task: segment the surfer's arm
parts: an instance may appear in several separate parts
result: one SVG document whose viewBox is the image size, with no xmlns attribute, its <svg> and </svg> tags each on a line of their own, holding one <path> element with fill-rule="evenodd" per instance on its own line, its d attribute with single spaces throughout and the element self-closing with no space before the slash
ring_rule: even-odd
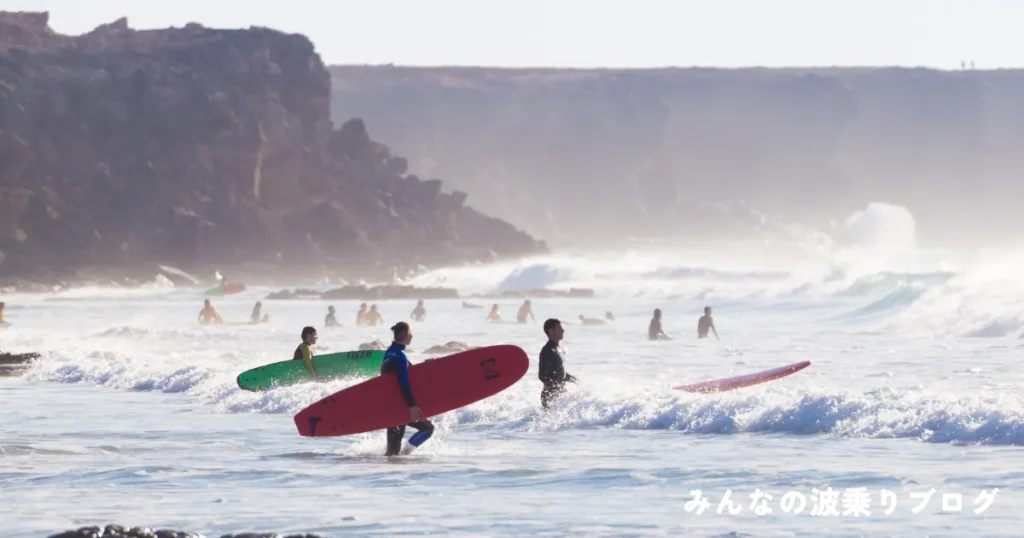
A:
<svg viewBox="0 0 1024 538">
<path fill-rule="evenodd" d="M 409 364 L 407 359 L 397 361 L 397 377 L 400 389 L 408 407 L 417 407 L 414 399 L 409 381 L 408 372 Z"/>
<path fill-rule="evenodd" d="M 311 373 L 315 377 L 317 375 L 313 367 L 311 350 L 308 345 L 302 345 L 302 359 L 305 366 Z"/>
</svg>

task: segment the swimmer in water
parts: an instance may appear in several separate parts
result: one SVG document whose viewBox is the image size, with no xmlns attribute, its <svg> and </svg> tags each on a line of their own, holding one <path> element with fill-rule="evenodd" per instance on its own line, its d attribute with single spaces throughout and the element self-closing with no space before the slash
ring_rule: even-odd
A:
<svg viewBox="0 0 1024 538">
<path fill-rule="evenodd" d="M 375 326 L 379 323 L 383 322 L 383 318 L 377 309 L 377 305 L 373 304 L 375 305 L 371 305 L 370 310 L 366 314 L 364 320 L 364 324 L 371 326 Z"/>
<path fill-rule="evenodd" d="M 420 419 L 421 410 L 416 404 L 409 378 L 408 370 L 411 365 L 405 352 L 406 347 L 412 341 L 412 334 L 410 326 L 404 322 L 399 322 L 391 328 L 393 335 L 393 341 L 390 347 L 386 350 L 380 371 L 382 376 L 391 373 L 395 373 L 398 385 L 409 411 L 409 423 L 387 429 L 386 436 L 387 441 L 386 456 L 398 456 L 407 425 L 419 430 L 409 438 L 409 445 L 403 453 L 408 453 L 428 440 L 434 431 L 434 425 L 428 420 Z"/>
<path fill-rule="evenodd" d="M 361 303 L 359 310 L 357 313 L 356 325 L 365 325 L 366 323 L 367 307 L 367 303 Z"/>
<path fill-rule="evenodd" d="M 671 338 L 663 331 L 661 321 L 662 314 L 660 309 L 654 309 L 653 316 L 649 326 L 649 340 L 671 340 Z"/>
<path fill-rule="evenodd" d="M 518 323 L 527 323 L 527 316 L 531 321 L 535 322 L 534 313 L 533 315 L 531 301 L 528 299 L 526 299 L 519 309 L 517 313 L 517 319 Z"/>
<path fill-rule="evenodd" d="M 499 304 L 494 304 L 490 312 L 485 319 L 491 322 L 501 322 L 502 318 L 499 312 Z"/>
<path fill-rule="evenodd" d="M 312 361 L 313 356 L 311 350 L 311 346 L 315 344 L 317 340 L 317 332 L 314 327 L 308 326 L 303 328 L 301 335 L 302 342 L 298 346 L 293 354 L 293 360 L 301 360 L 306 368 L 311 374 L 313 378 L 317 378 L 317 374 L 314 368 Z"/>
<path fill-rule="evenodd" d="M 606 323 L 604 320 L 596 318 L 587 318 L 582 314 L 578 317 L 583 325 L 605 325 Z"/>
<path fill-rule="evenodd" d="M 325 318 L 325 326 L 328 327 L 340 326 L 336 318 L 335 311 L 335 306 L 328 306 L 328 313 Z"/>
<path fill-rule="evenodd" d="M 417 304 L 415 308 L 412 312 L 410 316 L 414 320 L 420 322 L 424 319 L 426 314 L 423 300 L 421 298 Z"/>
<path fill-rule="evenodd" d="M 720 339 L 714 324 L 711 313 L 712 311 L 711 307 L 707 306 L 704 309 L 704 315 L 698 320 L 698 339 L 707 338 L 709 329 L 714 332 L 716 339 Z"/>
<path fill-rule="evenodd" d="M 213 323 L 220 324 L 224 322 L 219 314 L 212 306 L 209 299 L 205 299 L 204 302 L 204 307 L 200 312 L 198 318 L 199 323 L 205 325 Z"/>
<path fill-rule="evenodd" d="M 542 408 L 547 409 L 555 398 L 565 392 L 564 386 L 566 382 L 576 383 L 576 378 L 564 371 L 564 352 L 559 343 L 564 337 L 564 329 L 559 320 L 553 318 L 545 321 L 543 327 L 548 340 L 540 352 L 539 361 L 538 378 L 543 384 L 541 395 Z"/>
</svg>

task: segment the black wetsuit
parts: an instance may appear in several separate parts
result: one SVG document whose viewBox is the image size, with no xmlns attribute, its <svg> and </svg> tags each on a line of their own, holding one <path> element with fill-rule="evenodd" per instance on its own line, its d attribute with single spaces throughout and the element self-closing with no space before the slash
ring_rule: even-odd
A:
<svg viewBox="0 0 1024 538">
<path fill-rule="evenodd" d="M 544 408 L 548 408 L 553 399 L 565 391 L 564 386 L 566 382 L 574 380 L 572 376 L 566 373 L 564 368 L 563 351 L 557 342 L 549 340 L 540 351 L 538 376 L 544 387 L 541 393 L 541 403 Z"/>
<path fill-rule="evenodd" d="M 405 346 L 397 343 L 392 343 L 385 354 L 380 371 L 382 375 L 394 372 L 404 399 L 410 408 L 416 406 L 408 376 L 409 361 L 404 351 Z M 411 436 L 409 442 L 413 447 L 417 447 L 430 438 L 434 430 L 434 425 L 429 421 L 425 419 L 407 424 L 419 431 Z M 386 456 L 399 455 L 406 427 L 406 424 L 387 429 L 387 445 Z"/>
</svg>

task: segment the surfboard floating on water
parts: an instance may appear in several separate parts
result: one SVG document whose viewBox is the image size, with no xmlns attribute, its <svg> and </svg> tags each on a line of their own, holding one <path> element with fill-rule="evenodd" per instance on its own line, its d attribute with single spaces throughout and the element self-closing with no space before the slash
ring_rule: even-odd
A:
<svg viewBox="0 0 1024 538">
<path fill-rule="evenodd" d="M 689 392 L 710 393 L 727 391 L 742 388 L 767 382 L 791 375 L 810 366 L 811 361 L 805 361 L 744 375 L 702 382 L 694 384 L 672 387 L 675 389 Z"/>
<path fill-rule="evenodd" d="M 412 365 L 408 374 L 414 397 L 424 419 L 468 405 L 503 391 L 519 381 L 529 369 L 529 359 L 522 349 L 513 345 L 498 345 L 479 348 Z M 409 410 L 401 393 L 395 374 L 385 374 L 344 389 L 310 405 L 293 417 L 299 434 L 303 436 L 318 437 L 349 435 L 384 429 L 409 423 Z"/>
</svg>

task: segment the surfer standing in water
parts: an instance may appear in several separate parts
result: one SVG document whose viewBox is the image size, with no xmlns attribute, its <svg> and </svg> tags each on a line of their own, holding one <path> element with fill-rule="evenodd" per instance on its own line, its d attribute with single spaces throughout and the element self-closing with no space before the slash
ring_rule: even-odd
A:
<svg viewBox="0 0 1024 538">
<path fill-rule="evenodd" d="M 663 330 L 661 323 L 662 314 L 660 309 L 654 309 L 653 316 L 649 326 L 649 340 L 672 340 Z"/>
<path fill-rule="evenodd" d="M 255 304 L 250 317 L 250 323 L 253 324 L 265 323 L 269 322 L 269 315 L 262 315 L 262 302 L 258 300 Z"/>
<path fill-rule="evenodd" d="M 204 306 L 200 312 L 198 318 L 199 324 L 207 325 L 214 322 L 219 324 L 224 322 L 216 310 L 212 306 L 209 299 L 204 299 Z"/>
<path fill-rule="evenodd" d="M 494 304 L 490 312 L 485 319 L 491 322 L 501 322 L 502 320 L 501 316 L 499 312 L 499 304 Z"/>
<path fill-rule="evenodd" d="M 311 326 L 307 326 L 302 329 L 301 336 L 302 341 L 296 349 L 293 355 L 293 360 L 301 360 L 308 371 L 312 374 L 313 378 L 318 378 L 313 366 L 312 361 L 313 356 L 311 351 L 310 346 L 315 344 L 317 340 L 317 332 L 315 328 Z"/>
<path fill-rule="evenodd" d="M 409 380 L 408 372 L 410 364 L 404 349 L 412 341 L 412 334 L 410 326 L 404 322 L 398 322 L 391 329 L 393 333 L 393 341 L 391 345 L 386 351 L 381 367 L 381 375 L 395 373 L 400 389 L 409 409 L 410 424 L 388 428 L 386 433 L 387 443 L 386 456 L 395 456 L 401 453 L 407 454 L 430 438 L 434 430 L 434 426 L 428 419 L 420 420 L 421 409 L 416 405 Z M 401 446 L 407 425 L 419 430 L 410 437 L 408 446 L 405 451 L 401 451 Z"/>
<path fill-rule="evenodd" d="M 423 321 L 426 314 L 424 304 L 421 298 L 412 312 L 410 316 L 413 320 L 418 321 Z"/>
<path fill-rule="evenodd" d="M 340 326 L 336 318 L 335 311 L 335 306 L 328 306 L 328 313 L 325 317 L 325 326 L 330 327 L 336 326 Z"/>
<path fill-rule="evenodd" d="M 529 320 L 535 322 L 534 315 L 532 311 L 531 301 L 528 299 L 526 299 L 519 309 L 517 313 L 517 323 L 526 323 L 529 316 Z"/>
<path fill-rule="evenodd" d="M 709 329 L 714 332 L 716 339 L 720 339 L 718 335 L 711 315 L 712 309 L 708 305 L 704 309 L 704 315 L 698 320 L 698 339 L 707 338 Z"/>
<path fill-rule="evenodd" d="M 361 303 L 359 309 L 357 313 L 356 325 L 365 325 L 367 305 L 366 303 Z"/>
<path fill-rule="evenodd" d="M 565 392 L 564 386 L 566 382 L 576 383 L 576 378 L 565 372 L 563 356 L 564 352 L 560 346 L 560 342 L 564 336 L 564 329 L 558 319 L 551 318 L 544 322 L 543 328 L 548 340 L 540 352 L 538 377 L 543 384 L 541 395 L 541 401 L 543 408 L 547 409 L 554 398 Z"/>
</svg>

